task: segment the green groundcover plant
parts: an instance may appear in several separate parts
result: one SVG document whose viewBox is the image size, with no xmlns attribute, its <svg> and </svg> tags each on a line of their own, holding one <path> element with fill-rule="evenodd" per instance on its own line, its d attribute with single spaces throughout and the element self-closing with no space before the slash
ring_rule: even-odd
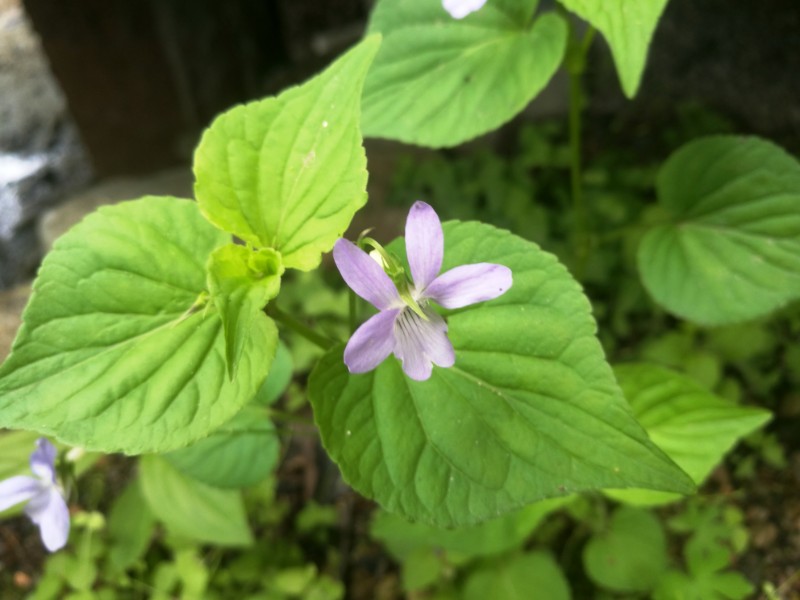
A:
<svg viewBox="0 0 800 600">
<path fill-rule="evenodd" d="M 164 522 L 173 539 L 174 561 L 160 564 L 150 585 L 214 598 L 194 544 L 260 549 L 248 521 L 248 509 L 261 505 L 242 491 L 272 479 L 280 451 L 278 398 L 306 391 L 322 444 L 351 488 L 381 505 L 371 531 L 404 566 L 404 586 L 473 598 L 516 597 L 569 598 L 571 585 L 545 544 L 527 551 L 524 542 L 548 514 L 561 511 L 593 532 L 582 553 L 585 573 L 604 594 L 650 594 L 658 598 L 743 598 L 752 590 L 742 576 L 727 570 L 738 521 L 716 503 L 692 499 L 666 526 L 677 535 L 687 535 L 684 571 L 670 563 L 665 526 L 650 509 L 693 495 L 730 448 L 768 422 L 770 414 L 700 381 L 680 351 L 672 362 L 655 359 L 654 347 L 611 365 L 605 352 L 627 336 L 616 327 L 599 332 L 587 291 L 611 271 L 596 275 L 608 238 L 587 199 L 581 161 L 581 77 L 595 30 L 608 42 L 624 94 L 632 98 L 640 85 L 649 43 L 667 0 L 561 0 L 557 10 L 542 10 L 536 0 L 378 0 L 364 39 L 313 79 L 275 96 L 234 107 L 211 122 L 194 153 L 195 200 L 150 196 L 99 209 L 59 239 L 41 266 L 11 354 L 0 369 L 0 427 L 24 431 L 6 436 L 9 457 L 0 486 L 0 509 L 23 505 L 50 551 L 67 545 L 70 525 L 65 503 L 75 492 L 77 475 L 102 454 L 141 455 L 137 475 L 107 516 L 111 545 L 96 541 L 107 520 L 96 513 L 78 512 L 70 539 L 77 555 L 122 575 L 147 551 L 154 521 Z M 751 326 L 800 298 L 800 163 L 770 141 L 748 136 L 714 135 L 691 140 L 666 159 L 655 175 L 656 204 L 638 207 L 624 234 L 639 272 L 618 286 L 644 285 L 651 311 L 701 331 Z M 403 238 L 383 244 L 368 233 L 344 237 L 355 213 L 367 203 L 368 166 L 361 135 L 436 148 L 451 147 L 496 129 L 521 112 L 563 65 L 570 76 L 569 144 L 560 163 L 571 171 L 570 200 L 550 233 L 539 238 L 555 255 L 524 234 L 544 230 L 532 192 L 494 192 L 499 213 L 526 215 L 504 229 L 472 219 L 468 201 L 442 224 L 433 197 L 410 205 Z M 342 597 L 341 585 L 313 569 L 273 570 L 269 583 L 252 578 L 262 597 Z M 97 573 L 70 572 L 70 554 L 58 554 L 42 583 L 104 598 Z M 330 251 L 349 296 L 313 277 Z M 443 569 L 469 565 L 469 574 L 448 592 Z M 615 306 L 596 298 L 595 310 L 623 310 L 622 295 Z M 325 325 L 324 311 L 342 314 L 337 328 Z M 310 368 L 306 387 L 292 379 Z M 319 297 L 322 311 L 301 312 Z"/>
</svg>

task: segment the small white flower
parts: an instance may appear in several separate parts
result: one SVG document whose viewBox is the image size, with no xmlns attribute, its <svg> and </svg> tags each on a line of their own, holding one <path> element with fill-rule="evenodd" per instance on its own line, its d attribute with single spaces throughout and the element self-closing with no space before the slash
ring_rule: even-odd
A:
<svg viewBox="0 0 800 600">
<path fill-rule="evenodd" d="M 446 11 L 455 19 L 461 19 L 474 12 L 482 8 L 486 2 L 486 0 L 442 0 L 442 4 Z"/>
<path fill-rule="evenodd" d="M 86 454 L 85 449 L 80 447 L 72 447 L 66 454 L 66 460 L 69 462 L 76 463 L 83 458 Z"/>
</svg>

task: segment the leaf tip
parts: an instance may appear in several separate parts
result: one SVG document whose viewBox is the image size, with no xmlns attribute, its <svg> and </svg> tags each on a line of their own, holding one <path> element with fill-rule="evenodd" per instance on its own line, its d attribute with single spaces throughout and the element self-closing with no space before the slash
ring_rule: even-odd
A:
<svg viewBox="0 0 800 600">
<path fill-rule="evenodd" d="M 383 40 L 383 35 L 379 32 L 375 32 L 377 33 L 372 33 L 366 36 L 363 41 L 366 47 L 372 47 L 376 50 L 379 48 Z"/>
<path fill-rule="evenodd" d="M 637 94 L 641 81 L 641 73 L 637 77 L 626 77 L 621 75 L 620 78 L 621 86 L 624 94 L 628 100 L 633 100 Z"/>
</svg>

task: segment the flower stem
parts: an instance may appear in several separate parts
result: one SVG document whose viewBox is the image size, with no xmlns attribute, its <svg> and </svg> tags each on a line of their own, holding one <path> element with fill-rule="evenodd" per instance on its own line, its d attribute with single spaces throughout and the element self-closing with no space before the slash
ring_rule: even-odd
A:
<svg viewBox="0 0 800 600">
<path fill-rule="evenodd" d="M 357 299 L 356 295 L 352 290 L 348 290 L 349 304 L 349 328 L 351 335 L 354 333 L 357 327 L 358 320 L 357 309 Z"/>
<path fill-rule="evenodd" d="M 586 100 L 582 79 L 586 65 L 586 59 L 595 31 L 590 25 L 582 39 L 578 39 L 574 26 L 574 22 L 567 14 L 567 19 L 570 27 L 568 47 L 564 64 L 569 75 L 569 134 L 570 156 L 570 184 L 574 215 L 573 230 L 573 248 L 576 260 L 576 275 L 580 280 L 585 270 L 590 248 L 589 218 L 583 194 L 582 179 L 582 150 L 581 143 L 582 113 Z"/>
<path fill-rule="evenodd" d="M 326 351 L 333 347 L 336 342 L 318 333 L 302 322 L 279 308 L 271 302 L 264 310 L 267 315 L 310 341 Z"/>
<path fill-rule="evenodd" d="M 288 423 L 297 423 L 314 427 L 315 425 L 313 419 L 292 413 L 270 408 L 269 411 L 270 417 Z"/>
</svg>

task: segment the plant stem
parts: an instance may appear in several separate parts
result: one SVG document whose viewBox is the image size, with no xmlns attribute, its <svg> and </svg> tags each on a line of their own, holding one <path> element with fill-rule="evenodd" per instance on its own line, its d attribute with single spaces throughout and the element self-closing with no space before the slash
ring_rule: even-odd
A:
<svg viewBox="0 0 800 600">
<path fill-rule="evenodd" d="M 357 311 L 357 298 L 355 293 L 351 290 L 349 290 L 349 329 L 351 334 L 354 333 L 357 327 L 358 320 Z"/>
<path fill-rule="evenodd" d="M 580 76 L 570 71 L 569 76 L 570 102 L 569 111 L 570 177 L 570 187 L 574 213 L 573 232 L 573 249 L 577 258 L 577 262 L 580 266 L 579 271 L 583 271 L 588 252 L 585 247 L 585 239 L 587 224 L 586 210 L 583 199 L 581 180 L 581 110 L 582 96 L 580 88 Z"/>
<path fill-rule="evenodd" d="M 301 416 L 296 414 L 270 408 L 269 411 L 270 416 L 287 423 L 297 423 L 314 427 L 315 425 L 314 421 L 310 418 Z"/>
<path fill-rule="evenodd" d="M 569 40 L 565 62 L 565 66 L 569 75 L 569 134 L 570 156 L 570 183 L 574 214 L 573 231 L 573 247 L 576 259 L 576 275 L 580 280 L 585 270 L 590 247 L 589 218 L 583 195 L 582 178 L 582 149 L 581 144 L 582 114 L 586 98 L 582 83 L 582 78 L 585 71 L 586 57 L 595 31 L 590 25 L 581 40 L 577 40 L 572 19 L 568 19 L 570 26 Z"/>
<path fill-rule="evenodd" d="M 334 346 L 336 342 L 318 333 L 302 322 L 279 308 L 274 304 L 270 302 L 265 309 L 266 314 L 310 341 L 324 350 L 328 350 Z"/>
<path fill-rule="evenodd" d="M 613 241 L 618 241 L 622 239 L 626 236 L 639 231 L 646 230 L 645 226 L 639 223 L 633 223 L 622 226 L 609 229 L 601 233 L 596 234 L 595 238 L 598 243 L 605 243 Z"/>
</svg>

